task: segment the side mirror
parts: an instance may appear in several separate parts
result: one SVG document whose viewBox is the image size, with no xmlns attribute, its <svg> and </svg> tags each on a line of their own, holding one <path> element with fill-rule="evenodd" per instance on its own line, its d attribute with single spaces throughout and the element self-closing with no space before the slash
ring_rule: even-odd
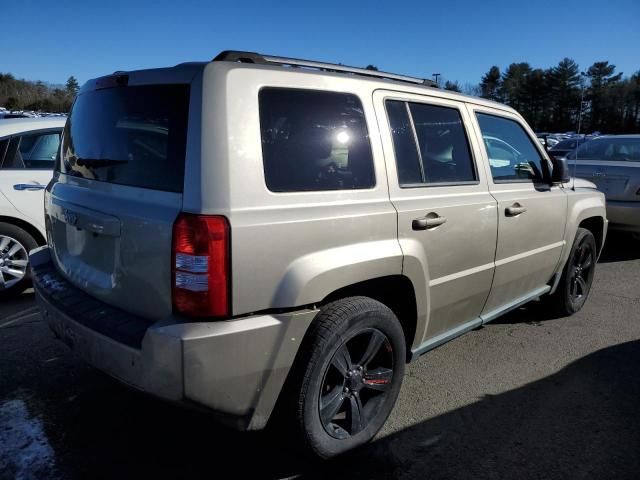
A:
<svg viewBox="0 0 640 480">
<path fill-rule="evenodd" d="M 568 163 L 566 158 L 558 158 L 551 156 L 552 166 L 553 164 L 553 169 L 551 177 L 551 183 L 556 184 L 566 183 L 570 181 L 570 175 Z"/>
</svg>

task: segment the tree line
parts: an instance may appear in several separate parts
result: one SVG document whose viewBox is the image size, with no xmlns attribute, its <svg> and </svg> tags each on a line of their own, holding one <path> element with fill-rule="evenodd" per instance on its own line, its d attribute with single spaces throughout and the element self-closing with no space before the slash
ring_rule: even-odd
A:
<svg viewBox="0 0 640 480">
<path fill-rule="evenodd" d="M 640 133 L 640 70 L 627 77 L 622 72 L 616 73 L 616 67 L 607 61 L 596 62 L 583 72 L 575 61 L 565 57 L 555 66 L 547 69 L 533 68 L 528 62 L 512 63 L 502 72 L 498 66 L 492 66 L 482 77 L 478 86 L 469 88 L 469 93 L 507 104 L 519 111 L 536 131 L 564 132 L 573 131 L 584 133 L 598 132 L 607 133 Z M 457 82 L 446 82 L 443 88 L 458 91 L 462 90 Z"/>
<path fill-rule="evenodd" d="M 65 113 L 69 112 L 72 103 L 79 89 L 79 84 L 74 76 L 71 75 L 64 86 L 54 86 L 48 85 L 41 81 L 30 81 L 22 79 L 17 79 L 10 73 L 0 73 L 0 106 L 10 110 L 22 110 L 37 111 L 55 113 Z"/>
</svg>

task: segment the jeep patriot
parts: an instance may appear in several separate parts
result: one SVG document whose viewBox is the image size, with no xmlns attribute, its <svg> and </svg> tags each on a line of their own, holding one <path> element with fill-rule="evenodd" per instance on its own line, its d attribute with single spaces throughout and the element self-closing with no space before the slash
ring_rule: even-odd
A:
<svg viewBox="0 0 640 480">
<path fill-rule="evenodd" d="M 31 251 L 31 275 L 42 314 L 57 336 L 92 365 L 127 384 L 164 399 L 209 409 L 222 421 L 242 430 L 264 429 L 275 409 L 304 446 L 318 457 L 331 457 L 369 441 L 387 420 L 400 391 L 405 365 L 424 353 L 527 302 L 538 298 L 561 316 L 576 313 L 586 301 L 607 230 L 604 196 L 588 183 L 573 183 L 564 160 L 551 160 L 519 113 L 504 105 L 439 89 L 428 81 L 394 74 L 302 60 L 228 51 L 211 61 L 150 70 L 119 72 L 89 81 L 81 88 L 65 127 L 54 175 L 45 192 L 47 246 Z"/>
</svg>

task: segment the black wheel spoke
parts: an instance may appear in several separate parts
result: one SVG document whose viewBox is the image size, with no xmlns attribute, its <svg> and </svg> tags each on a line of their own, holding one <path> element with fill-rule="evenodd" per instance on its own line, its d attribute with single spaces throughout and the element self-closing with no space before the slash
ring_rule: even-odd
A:
<svg viewBox="0 0 640 480">
<path fill-rule="evenodd" d="M 586 270 L 590 268 L 592 264 L 593 260 L 593 256 L 590 254 L 589 254 L 584 261 L 581 266 L 583 270 Z"/>
<path fill-rule="evenodd" d="M 331 390 L 331 391 L 320 398 L 320 409 L 321 419 L 324 425 L 327 426 L 337 414 L 342 406 L 344 401 L 343 390 L 343 385 L 338 385 Z"/>
<path fill-rule="evenodd" d="M 388 338 L 384 333 L 374 328 L 366 328 L 344 339 L 342 344 L 338 347 L 325 371 L 318 401 L 319 419 L 327 433 L 334 438 L 345 439 L 358 434 L 366 429 L 379 410 L 378 406 L 386 402 L 394 380 L 394 351 Z"/>
<path fill-rule="evenodd" d="M 584 262 L 586 255 L 588 251 L 588 248 L 585 247 L 587 246 L 583 244 L 579 249 L 578 262 L 577 262 L 579 266 L 583 266 L 582 265 Z"/>
<path fill-rule="evenodd" d="M 351 428 L 351 432 L 350 432 L 352 436 L 356 434 L 365 428 L 367 421 L 364 412 L 362 403 L 358 394 L 350 396 L 349 420 Z"/>
<path fill-rule="evenodd" d="M 332 360 L 332 364 L 340 373 L 344 375 L 352 368 L 352 364 L 350 355 L 345 343 L 336 352 Z"/>
<path fill-rule="evenodd" d="M 577 276 L 576 281 L 577 285 L 580 289 L 581 295 L 582 295 L 586 294 L 587 288 L 587 284 L 585 280 L 585 279 L 580 276 Z"/>
<path fill-rule="evenodd" d="M 378 391 L 385 391 L 390 389 L 392 384 L 393 371 L 387 368 L 379 367 L 365 372 L 363 384 L 365 388 Z"/>
<path fill-rule="evenodd" d="M 358 364 L 363 367 L 366 367 L 375 357 L 384 343 L 385 341 L 385 336 L 376 330 L 373 330 L 368 344 L 366 350 Z"/>
</svg>

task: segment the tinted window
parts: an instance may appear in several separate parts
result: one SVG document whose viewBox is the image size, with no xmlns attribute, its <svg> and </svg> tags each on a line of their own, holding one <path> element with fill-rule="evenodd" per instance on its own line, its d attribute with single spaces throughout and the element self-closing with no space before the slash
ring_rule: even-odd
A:
<svg viewBox="0 0 640 480">
<path fill-rule="evenodd" d="M 375 183 L 372 156 L 364 114 L 360 100 L 354 95 L 319 91 L 266 88 L 259 93 L 261 135 L 265 176 L 267 187 L 276 192 L 329 190 L 371 188 Z"/>
<path fill-rule="evenodd" d="M 52 169 L 57 155 L 60 143 L 60 133 L 49 131 L 47 132 L 29 134 L 13 137 L 9 145 L 5 159 L 2 165 L 2 169 Z"/>
<path fill-rule="evenodd" d="M 425 184 L 473 182 L 477 179 L 466 135 L 458 109 L 423 104 L 409 103 L 410 110 L 416 132 L 417 139 L 425 177 Z"/>
<path fill-rule="evenodd" d="M 569 157 L 570 159 L 593 160 L 616 161 L 640 161 L 640 138 L 617 138 L 613 137 L 609 138 L 605 137 L 603 138 L 595 139 L 587 142 L 580 146 L 577 151 L 572 153 Z"/>
<path fill-rule="evenodd" d="M 189 93 L 188 85 L 151 85 L 100 89 L 83 93 L 78 96 L 65 128 L 60 169 L 64 173 L 100 181 L 160 190 L 181 192 L 183 188 Z"/>
<path fill-rule="evenodd" d="M 528 180 L 530 181 L 543 179 L 543 159 L 534 145 L 533 141 L 518 122 L 505 118 L 486 114 L 478 113 L 477 116 L 487 152 L 493 178 L 497 182 L 504 182 Z"/>
<path fill-rule="evenodd" d="M 386 108 L 389 120 L 392 136 L 399 181 L 400 185 L 417 184 L 424 182 L 419 155 L 417 149 L 413 130 L 407 109 L 406 103 L 398 101 L 392 101 L 390 100 L 386 102 Z"/>
</svg>

